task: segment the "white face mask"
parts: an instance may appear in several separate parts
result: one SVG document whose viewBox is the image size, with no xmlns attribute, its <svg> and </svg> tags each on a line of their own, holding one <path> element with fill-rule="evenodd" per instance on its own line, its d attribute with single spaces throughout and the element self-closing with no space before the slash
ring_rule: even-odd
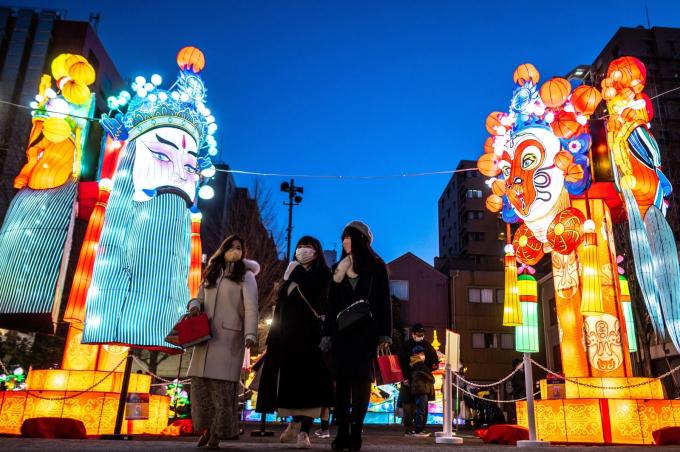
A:
<svg viewBox="0 0 680 452">
<path fill-rule="evenodd" d="M 241 250 L 232 248 L 233 249 L 229 249 L 224 255 L 224 258 L 226 262 L 236 262 L 240 260 L 242 256 L 242 252 Z"/>
<path fill-rule="evenodd" d="M 304 247 L 296 248 L 295 256 L 298 261 L 303 264 L 307 264 L 313 261 L 316 257 L 316 251 L 313 249 Z"/>
<path fill-rule="evenodd" d="M 418 336 L 414 335 L 413 338 L 415 342 L 420 342 L 424 340 L 424 336 Z"/>
</svg>

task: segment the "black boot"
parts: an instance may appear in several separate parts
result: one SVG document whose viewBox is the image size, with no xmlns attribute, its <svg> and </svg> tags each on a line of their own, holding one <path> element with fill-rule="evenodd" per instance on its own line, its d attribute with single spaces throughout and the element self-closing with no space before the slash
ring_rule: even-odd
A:
<svg viewBox="0 0 680 452">
<path fill-rule="evenodd" d="M 337 434 L 331 445 L 333 451 L 337 451 L 350 450 L 351 443 L 350 442 L 350 437 L 349 424 L 346 422 L 338 421 L 338 427 Z"/>
<path fill-rule="evenodd" d="M 351 424 L 350 445 L 349 451 L 360 451 L 362 446 L 362 436 L 363 424 L 353 423 Z"/>
</svg>

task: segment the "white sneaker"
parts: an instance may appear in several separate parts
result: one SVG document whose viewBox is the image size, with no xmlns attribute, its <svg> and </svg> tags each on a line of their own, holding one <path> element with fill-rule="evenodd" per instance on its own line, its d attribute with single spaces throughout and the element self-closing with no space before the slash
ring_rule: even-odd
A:
<svg viewBox="0 0 680 452">
<path fill-rule="evenodd" d="M 309 435 L 305 432 L 300 432 L 297 436 L 297 448 L 300 449 L 308 449 L 312 447 L 310 442 Z"/>
<path fill-rule="evenodd" d="M 324 439 L 326 438 L 330 438 L 330 431 L 328 430 L 319 429 L 314 432 L 314 433 L 316 437 Z"/>
<path fill-rule="evenodd" d="M 417 437 L 430 437 L 431 435 L 432 434 L 426 431 L 422 431 L 420 432 L 414 432 L 412 436 Z"/>
<path fill-rule="evenodd" d="M 284 432 L 280 436 L 280 443 L 289 443 L 294 442 L 300 430 L 302 423 L 290 422 Z"/>
</svg>

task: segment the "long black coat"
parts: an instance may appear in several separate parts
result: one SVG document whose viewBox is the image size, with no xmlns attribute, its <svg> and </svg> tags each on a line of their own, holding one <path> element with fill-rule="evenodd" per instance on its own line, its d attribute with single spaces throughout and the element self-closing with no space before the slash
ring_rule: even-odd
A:
<svg viewBox="0 0 680 452">
<path fill-rule="evenodd" d="M 267 349 L 259 385 L 256 412 L 272 412 L 279 408 L 312 408 L 333 406 L 334 402 L 331 376 L 319 346 L 321 339 L 320 322 L 300 294 L 301 291 L 319 316 L 324 312 L 331 275 L 329 269 L 313 268 L 307 270 L 298 265 L 280 289 L 272 323 L 267 342 Z M 289 295 L 288 290 L 292 283 L 296 283 L 299 287 L 292 290 Z"/>
<path fill-rule="evenodd" d="M 332 366 L 335 376 L 341 378 L 373 378 L 373 360 L 377 355 L 377 349 L 379 337 L 392 337 L 392 310 L 387 269 L 384 263 L 380 262 L 370 273 L 361 274 L 354 290 L 346 275 L 340 283 L 331 282 L 326 317 L 324 325 L 324 335 L 331 337 L 331 346 Z M 372 315 L 371 319 L 343 331 L 337 331 L 337 314 L 353 303 L 362 299 L 368 301 Z"/>
</svg>

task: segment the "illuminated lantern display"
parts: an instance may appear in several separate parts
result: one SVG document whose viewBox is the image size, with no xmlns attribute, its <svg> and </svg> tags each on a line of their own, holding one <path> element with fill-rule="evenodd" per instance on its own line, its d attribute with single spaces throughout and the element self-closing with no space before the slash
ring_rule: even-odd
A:
<svg viewBox="0 0 680 452">
<path fill-rule="evenodd" d="M 627 333 L 628 331 L 628 339 L 629 349 L 631 353 L 637 351 L 637 344 L 635 332 L 635 325 L 632 305 L 630 291 L 628 281 L 624 275 L 619 275 L 619 291 L 625 318 Z"/>
<path fill-rule="evenodd" d="M 143 76 L 136 77 L 132 87 L 137 93 L 130 100 L 124 113 L 119 106 L 112 115 L 105 115 L 100 122 L 112 141 L 123 142 L 111 180 L 111 189 L 96 251 L 86 298 L 82 343 L 87 344 L 121 344 L 152 349 L 173 349 L 164 339 L 185 309 L 191 292 L 196 292 L 200 260 L 199 235 L 198 196 L 213 191 L 204 185 L 211 179 L 205 176 L 213 168 L 209 155 L 215 148 L 214 134 L 217 129 L 214 118 L 205 106 L 206 89 L 198 73 L 205 62 L 200 50 L 184 48 L 178 57 L 180 72 L 177 80 L 168 91 L 153 83 L 161 81 L 159 76 L 152 76 L 149 84 Z M 194 217 L 194 237 L 192 241 L 192 213 Z"/>
<path fill-rule="evenodd" d="M 600 89 L 584 85 L 573 90 L 566 79 L 552 78 L 538 86 L 539 73 L 532 65 L 520 65 L 512 76 L 515 84 L 508 112 L 493 112 L 484 122 L 492 142 L 486 142 L 478 166 L 493 191 L 486 200 L 488 210 L 499 212 L 506 224 L 519 223 L 510 246 L 506 246 L 505 267 L 506 287 L 503 324 L 516 326 L 516 349 L 526 354 L 538 351 L 538 322 L 535 279 L 526 272 L 517 276 L 517 263 L 521 264 L 520 272 L 539 261 L 545 252 L 551 258 L 555 305 L 560 328 L 560 344 L 565 381 L 565 398 L 553 399 L 546 386 L 535 411 L 538 439 L 563 442 L 651 444 L 651 427 L 633 414 L 645 411 L 647 419 L 673 409 L 658 380 L 634 376 L 629 353 L 636 351 L 633 312 L 627 280 L 619 277 L 612 262 L 616 252 L 612 219 L 628 221 L 636 275 L 654 326 L 660 337 L 667 333 L 680 349 L 680 272 L 675 241 L 664 217 L 671 186 L 660 170 L 660 151 L 647 125 L 653 113 L 648 97 L 643 93 L 646 73 L 643 63 L 626 56 L 612 62 Z M 609 113 L 607 120 L 590 119 L 604 99 Z M 517 403 L 518 423 L 527 426 L 526 403 Z M 680 425 L 680 419 L 675 418 L 664 425 Z"/>
<path fill-rule="evenodd" d="M 54 60 L 51 66 L 58 90 L 52 89 L 52 78 L 46 75 L 41 80 L 39 95 L 43 100 L 33 105 L 33 127 L 29 138 L 28 161 L 14 182 L 19 191 L 11 206 L 0 234 L 0 276 L 4 285 L 0 290 L 0 320 L 10 327 L 53 332 L 53 324 L 60 309 L 63 279 L 69 256 L 79 176 L 92 152 L 83 148 L 89 126 L 85 118 L 93 115 L 94 99 L 86 85 L 95 81 L 95 72 L 83 57 L 63 53 Z M 88 223 L 64 319 L 70 323 L 61 369 L 31 370 L 25 382 L 25 391 L 0 391 L 0 433 L 18 435 L 25 419 L 40 417 L 63 417 L 82 421 L 89 435 L 113 434 L 128 347 L 116 345 L 91 346 L 82 344 L 85 295 L 88 289 L 106 208 L 113 184 L 113 177 L 122 145 L 107 136 L 100 170 L 99 195 Z M 149 415 L 147 420 L 134 420 L 123 424 L 122 433 L 157 434 L 167 425 L 169 396 L 149 395 Z M 149 394 L 151 379 L 149 375 L 131 374 L 129 392 Z M 64 90 L 71 82 L 82 84 L 79 94 L 88 93 L 79 97 Z M 82 105 L 73 101 L 84 99 Z M 20 282 L 20 287 L 11 286 Z"/>
<path fill-rule="evenodd" d="M 76 199 L 84 144 L 87 137 L 88 123 L 84 118 L 91 116 L 94 106 L 87 86 L 83 85 L 88 95 L 71 98 L 54 84 L 52 76 L 45 74 L 41 79 L 36 102 L 32 103 L 32 125 L 26 150 L 27 162 L 14 180 L 14 188 L 19 189 L 9 207 L 0 232 L 0 326 L 53 333 L 61 303 L 63 281 L 65 277 L 73 230 Z M 70 55 L 64 54 L 54 59 L 61 72 L 71 67 L 64 62 Z M 58 80 L 63 74 L 59 72 L 51 74 Z"/>
<path fill-rule="evenodd" d="M 518 278 L 518 289 L 522 315 L 522 325 L 515 327 L 515 347 L 517 351 L 525 353 L 535 353 L 539 351 L 538 317 L 537 288 L 537 282 L 535 278 L 528 274 L 521 274 Z"/>
</svg>

